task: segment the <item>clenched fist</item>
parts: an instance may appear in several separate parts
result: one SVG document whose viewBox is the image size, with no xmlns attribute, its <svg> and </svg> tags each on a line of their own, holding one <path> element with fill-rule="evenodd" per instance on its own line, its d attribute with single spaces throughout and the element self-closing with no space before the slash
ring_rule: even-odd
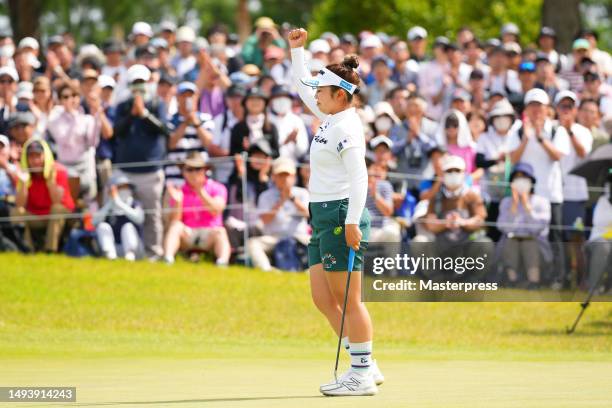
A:
<svg viewBox="0 0 612 408">
<path fill-rule="evenodd" d="M 289 32 L 288 36 L 288 40 L 291 48 L 296 48 L 303 47 L 306 43 L 307 38 L 308 34 L 306 30 L 302 28 L 297 28 Z"/>
</svg>

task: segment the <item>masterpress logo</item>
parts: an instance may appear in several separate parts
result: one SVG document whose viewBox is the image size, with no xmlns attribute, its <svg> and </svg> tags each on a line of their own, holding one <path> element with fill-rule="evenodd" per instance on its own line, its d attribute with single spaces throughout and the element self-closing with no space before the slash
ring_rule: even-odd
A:
<svg viewBox="0 0 612 408">
<path fill-rule="evenodd" d="M 398 254 L 394 257 L 373 257 L 373 267 L 372 272 L 376 275 L 382 275 L 385 271 L 398 270 L 403 270 L 413 275 L 418 271 L 439 271 L 452 272 L 461 275 L 469 271 L 475 271 L 480 272 L 485 270 L 485 262 L 488 256 L 486 253 L 482 256 L 476 257 L 456 257 L 426 256 L 422 254 L 416 257 L 405 254 Z"/>
</svg>

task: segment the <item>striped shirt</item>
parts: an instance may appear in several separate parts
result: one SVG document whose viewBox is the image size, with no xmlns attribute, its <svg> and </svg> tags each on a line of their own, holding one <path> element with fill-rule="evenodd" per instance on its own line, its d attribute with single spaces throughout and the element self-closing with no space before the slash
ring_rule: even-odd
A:
<svg viewBox="0 0 612 408">
<path fill-rule="evenodd" d="M 196 127 L 192 126 L 187 126 L 184 135 L 177 143 L 174 149 L 168 149 L 167 159 L 171 162 L 164 166 L 164 171 L 167 179 L 171 181 L 176 185 L 182 185 L 184 181 L 180 169 L 177 164 L 184 160 L 190 152 L 196 151 L 202 153 L 205 160 L 209 157 L 198 136 Z M 203 124 L 200 126 L 209 131 L 213 131 L 214 127 L 214 123 L 213 118 L 209 114 L 198 112 L 198 120 Z M 178 113 L 175 113 L 170 119 L 167 124 L 169 131 L 174 133 L 186 119 Z"/>
</svg>

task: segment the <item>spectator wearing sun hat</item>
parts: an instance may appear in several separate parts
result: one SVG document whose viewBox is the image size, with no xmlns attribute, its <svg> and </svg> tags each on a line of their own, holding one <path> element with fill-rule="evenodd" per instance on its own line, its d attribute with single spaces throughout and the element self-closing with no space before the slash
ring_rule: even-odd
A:
<svg viewBox="0 0 612 408">
<path fill-rule="evenodd" d="M 272 163 L 272 179 L 273 185 L 268 189 L 260 194 L 257 203 L 257 209 L 260 221 L 263 225 L 262 236 L 250 238 L 248 243 L 249 253 L 253 262 L 254 266 L 266 271 L 272 270 L 272 266 L 269 257 L 277 244 L 284 239 L 292 239 L 306 245 L 309 239 L 308 220 L 309 213 L 308 209 L 309 195 L 306 189 L 295 186 L 296 178 L 296 167 L 293 159 L 286 157 L 279 157 Z"/>
<path fill-rule="evenodd" d="M 273 45 L 284 49 L 286 44 L 279 34 L 276 25 L 272 19 L 268 17 L 262 16 L 255 21 L 255 32 L 250 36 L 247 39 L 243 45 L 241 53 L 245 64 L 254 64 L 260 68 L 263 68 L 264 64 L 264 55 L 267 48 Z"/>
<path fill-rule="evenodd" d="M 173 58 L 171 63 L 175 70 L 178 77 L 183 78 L 188 73 L 194 69 L 196 65 L 196 58 L 193 54 L 193 45 L 196 39 L 196 34 L 192 27 L 186 26 L 182 26 L 177 29 L 176 36 L 177 55 Z"/>
</svg>

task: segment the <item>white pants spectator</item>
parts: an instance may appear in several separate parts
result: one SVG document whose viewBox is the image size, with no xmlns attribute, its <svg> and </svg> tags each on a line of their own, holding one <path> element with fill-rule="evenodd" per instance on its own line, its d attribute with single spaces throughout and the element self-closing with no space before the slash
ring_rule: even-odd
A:
<svg viewBox="0 0 612 408">
<path fill-rule="evenodd" d="M 248 242 L 248 249 L 249 255 L 255 267 L 267 271 L 273 270 L 269 257 L 273 252 L 275 247 L 281 239 L 279 237 L 268 235 L 250 238 Z M 305 245 L 307 245 L 309 238 L 308 236 L 295 236 L 294 238 L 299 242 Z"/>
<path fill-rule="evenodd" d="M 144 246 L 148 256 L 157 256 L 161 257 L 163 253 L 162 245 L 163 235 L 162 208 L 162 195 L 165 179 L 164 173 L 161 169 L 155 172 L 143 173 L 124 172 L 130 182 L 134 187 L 134 196 L 141 204 L 145 212 L 145 219 L 143 233 Z"/>
<path fill-rule="evenodd" d="M 120 230 L 122 255 L 129 260 L 134 260 L 140 249 L 140 238 L 136 227 L 131 223 L 125 223 Z M 110 224 L 103 222 L 96 227 L 97 238 L 104 256 L 109 259 L 117 259 L 117 244 L 116 244 L 113 230 Z"/>
</svg>

